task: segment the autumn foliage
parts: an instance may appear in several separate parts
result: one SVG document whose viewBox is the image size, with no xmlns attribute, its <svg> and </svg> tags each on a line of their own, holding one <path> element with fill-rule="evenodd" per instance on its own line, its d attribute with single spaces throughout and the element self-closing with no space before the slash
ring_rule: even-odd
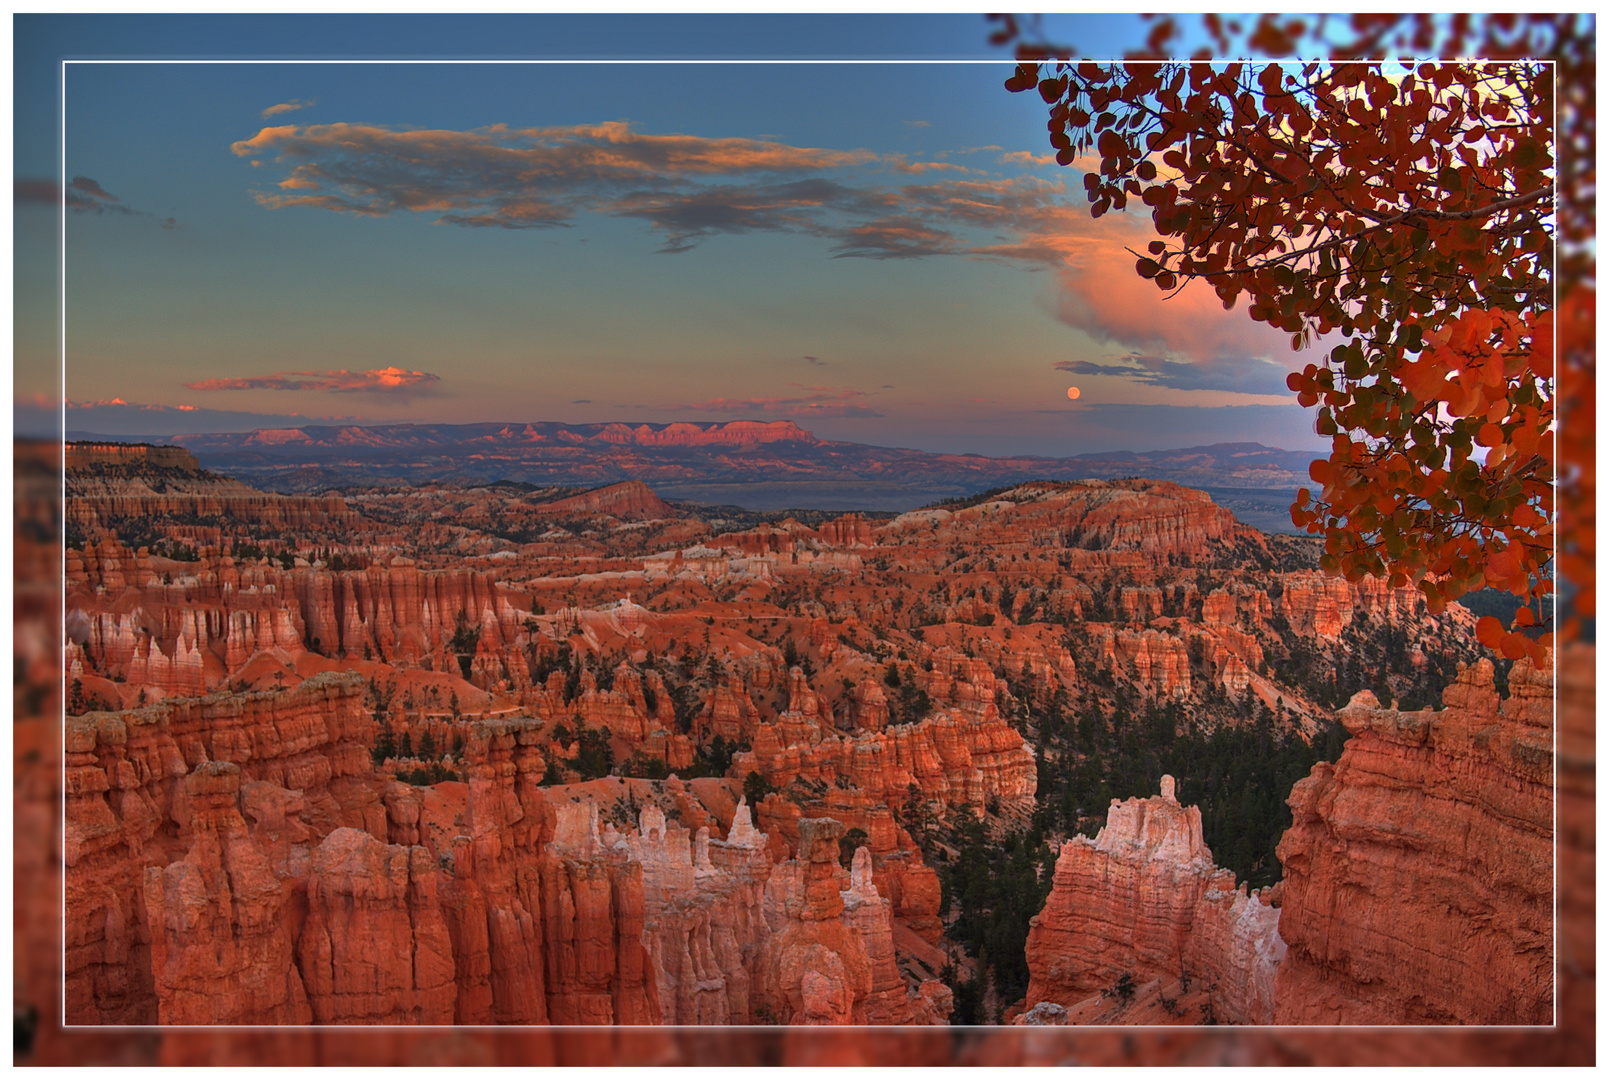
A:
<svg viewBox="0 0 1609 1080">
<path fill-rule="evenodd" d="M 1049 107 L 1048 134 L 1060 164 L 1079 166 L 1093 217 L 1138 203 L 1149 210 L 1157 238 L 1136 255 L 1136 270 L 1167 296 L 1193 282 L 1213 289 L 1227 310 L 1243 303 L 1251 317 L 1288 333 L 1294 349 L 1324 343 L 1322 358 L 1287 380 L 1302 406 L 1316 407 L 1315 430 L 1333 439 L 1331 455 L 1310 468 L 1316 491 L 1300 491 L 1292 521 L 1325 539 L 1324 567 L 1354 580 L 1369 574 L 1418 587 L 1434 612 L 1471 590 L 1493 586 L 1528 598 L 1510 630 L 1489 617 L 1479 623 L 1480 640 L 1512 657 L 1543 654 L 1555 566 L 1556 403 L 1554 291 L 1560 283 L 1554 121 L 1558 78 L 1553 65 L 1526 58 L 1396 65 L 1334 59 L 1254 63 L 1132 59 L 1114 63 L 1075 59 L 1072 50 L 1022 43 L 1010 91 L 1037 91 Z M 1288 53 L 1313 27 L 1266 16 L 1251 29 L 1240 52 Z M 1583 519 L 1591 512 L 1590 443 L 1574 447 L 1566 493 Z M 1588 533 L 1565 548 L 1572 579 L 1584 588 L 1575 610 L 1591 614 L 1591 539 Z M 1565 286 L 1567 317 L 1591 323 L 1590 270 L 1571 265 Z M 1399 22 L 1358 17 L 1352 46 L 1380 50 Z M 1146 44 L 1148 56 L 1164 55 L 1177 29 L 1164 19 Z M 1205 27 L 1227 54 L 1231 28 L 1208 15 Z M 999 44 L 1022 34 L 1014 20 L 1004 19 Z M 1433 25 L 1410 22 L 1405 32 L 1436 35 Z M 1492 53 L 1521 40 L 1511 26 Z M 1567 341 L 1580 342 L 1583 326 L 1571 325 Z"/>
</svg>

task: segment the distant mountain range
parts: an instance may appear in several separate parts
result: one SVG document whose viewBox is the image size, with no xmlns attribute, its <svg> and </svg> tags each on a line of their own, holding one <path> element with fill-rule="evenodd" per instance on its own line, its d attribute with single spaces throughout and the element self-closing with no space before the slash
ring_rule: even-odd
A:
<svg viewBox="0 0 1609 1080">
<path fill-rule="evenodd" d="M 1110 452 L 1061 458 L 951 454 L 822 440 L 791 422 L 736 421 L 722 424 L 606 424 L 514 423 L 315 426 L 236 433 L 176 435 L 161 441 L 189 448 L 207 469 L 231 475 L 264 489 L 292 493 L 355 485 L 442 483 L 477 485 L 502 480 L 536 484 L 592 487 L 639 479 L 667 498 L 743 506 L 759 510 L 804 507 L 898 511 L 1032 479 L 1064 480 L 1134 476 L 1169 480 L 1208 491 L 1247 522 L 1268 530 L 1291 531 L 1287 507 L 1297 488 L 1306 483 L 1311 454 L 1243 442 L 1152 452 Z M 88 432 L 68 432 L 68 439 L 104 438 Z"/>
</svg>

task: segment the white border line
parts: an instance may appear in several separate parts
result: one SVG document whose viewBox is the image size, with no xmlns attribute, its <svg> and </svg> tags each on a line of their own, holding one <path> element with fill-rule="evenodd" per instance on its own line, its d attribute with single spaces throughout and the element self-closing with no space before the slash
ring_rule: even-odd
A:
<svg viewBox="0 0 1609 1080">
<path fill-rule="evenodd" d="M 629 63 L 640 65 L 953 65 L 1016 65 L 1015 58 L 897 59 L 762 58 L 654 59 L 603 56 L 594 58 L 377 58 L 355 59 L 325 58 L 62 58 L 60 82 L 60 213 L 61 455 L 65 454 L 67 353 L 66 186 L 66 77 L 69 64 L 196 65 L 589 65 Z M 487 1026 L 349 1025 L 106 1025 L 70 1024 L 66 1018 L 64 978 L 60 998 L 63 1031 L 296 1031 L 325 1029 L 355 1031 L 563 1031 L 601 1032 L 613 1030 L 686 1031 L 725 1030 L 752 1032 L 768 1030 L 766 1025 L 619 1025 L 597 1026 L 526 1025 Z M 1551 648 L 1553 669 L 1552 839 L 1553 855 L 1553 1022 L 1548 1025 L 1391 1025 L 1387 1026 L 1247 1025 L 1246 1032 L 1312 1031 L 1378 1032 L 1559 1031 L 1558 747 L 1559 737 L 1559 648 Z M 63 535 L 60 565 L 61 597 L 58 627 L 65 627 L 66 504 L 64 455 L 61 487 Z M 1179 1031 L 1174 1025 L 1080 1025 L 1070 1030 L 1097 1032 Z M 1300 62 L 1305 58 L 1264 58 L 1176 61 L 1219 65 Z M 1558 469 L 1554 468 L 1554 582 L 1558 583 Z M 869 1032 L 944 1030 L 915 1025 L 887 1025 L 846 1029 Z M 67 866 L 62 866 L 61 907 L 62 960 L 65 959 Z M 948 1030 L 1011 1031 L 1012 1025 L 948 1025 Z M 66 783 L 61 784 L 61 830 L 64 838 L 66 818 Z M 1435 63 L 1480 63 L 1482 58 L 1436 58 Z M 1555 92 L 1553 122 L 1554 148 L 1558 146 L 1558 97 Z M 1347 60 L 1348 64 L 1402 62 L 1401 57 L 1384 60 Z M 1557 218 L 1558 165 L 1555 157 L 1554 201 Z M 1553 311 L 1557 311 L 1558 279 L 1553 275 Z M 1126 61 L 1079 57 L 1097 63 L 1120 63 Z M 64 739 L 66 696 L 62 694 L 62 730 Z M 1554 621 L 1557 625 L 1558 593 L 1553 594 Z M 1555 366 L 1555 402 L 1558 397 L 1558 372 Z M 1555 357 L 1559 332 L 1555 321 Z M 60 643 L 65 660 L 65 634 Z M 1551 65 L 1556 61 L 1544 59 L 1536 62 Z"/>
</svg>

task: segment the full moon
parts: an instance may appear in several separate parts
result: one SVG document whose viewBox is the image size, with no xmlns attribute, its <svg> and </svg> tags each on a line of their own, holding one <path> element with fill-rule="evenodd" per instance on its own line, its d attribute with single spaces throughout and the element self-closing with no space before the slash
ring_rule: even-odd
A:
<svg viewBox="0 0 1609 1080">
<path fill-rule="evenodd" d="M 1067 392 L 1067 397 L 1071 400 L 1077 400 L 1080 396 L 1080 391 L 1078 387 L 1074 386 L 1069 388 Z"/>
</svg>

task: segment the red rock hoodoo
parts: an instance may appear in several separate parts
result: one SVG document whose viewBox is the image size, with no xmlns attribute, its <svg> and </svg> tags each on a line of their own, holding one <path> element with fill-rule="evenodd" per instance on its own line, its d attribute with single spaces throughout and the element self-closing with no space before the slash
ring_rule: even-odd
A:
<svg viewBox="0 0 1609 1080">
<path fill-rule="evenodd" d="M 1271 1023 L 1275 970 L 1286 950 L 1277 930 L 1277 914 L 1263 895 L 1236 888 L 1233 872 L 1216 868 L 1202 838 L 1200 810 L 1175 801 L 1173 777 L 1163 777 L 1161 796 L 1112 803 L 1106 825 L 1094 841 L 1078 836 L 1064 844 L 1057 862 L 1053 888 L 1042 912 L 1031 921 L 1027 950 L 1031 979 L 1026 1001 L 1030 1007 L 1047 1001 L 1075 1011 L 1128 976 L 1134 984 L 1192 982 L 1209 994 L 1216 1015 L 1237 1023 Z"/>
</svg>

